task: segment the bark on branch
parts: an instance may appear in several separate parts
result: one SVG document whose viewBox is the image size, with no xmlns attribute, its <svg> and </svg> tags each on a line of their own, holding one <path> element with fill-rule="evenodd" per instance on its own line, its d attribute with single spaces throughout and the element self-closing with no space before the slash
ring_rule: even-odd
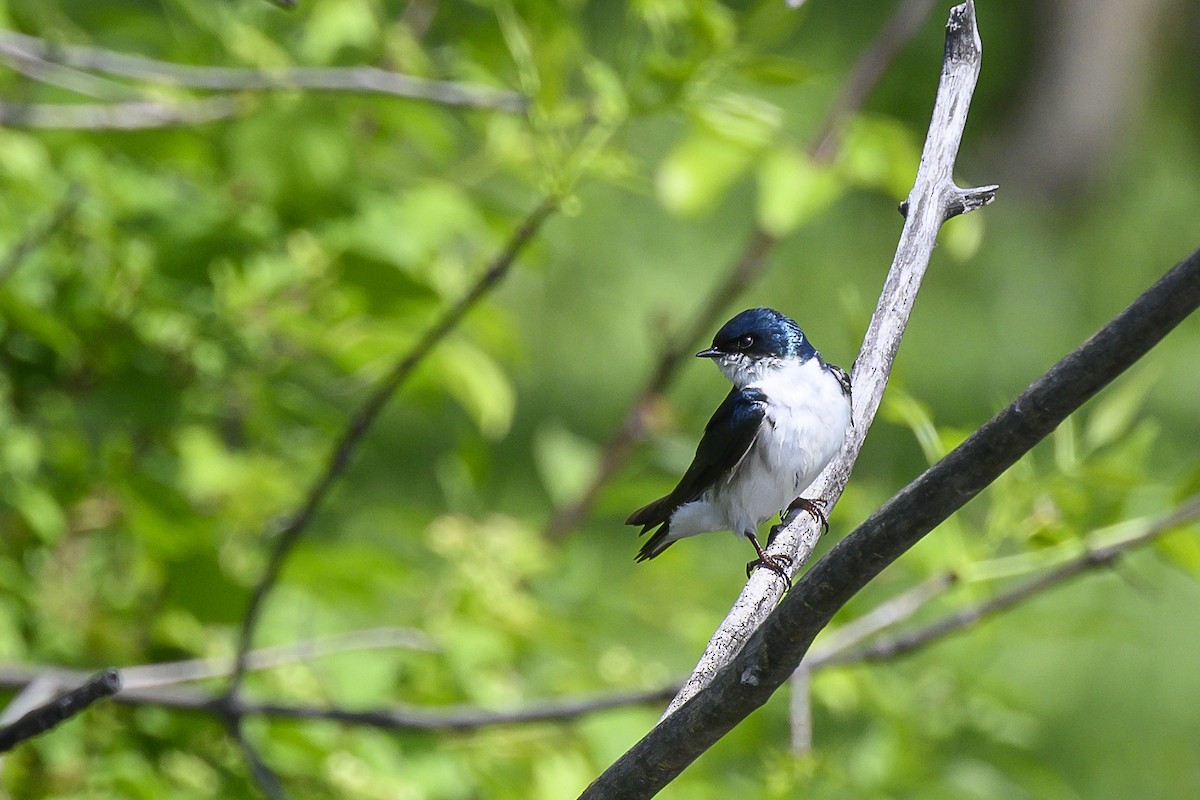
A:
<svg viewBox="0 0 1200 800">
<path fill-rule="evenodd" d="M 7 752 L 21 742 L 47 731 L 83 711 L 98 700 L 115 695 L 122 688 L 118 670 L 110 669 L 100 673 L 76 688 L 26 713 L 10 724 L 0 729 L 0 753 Z"/>
<path fill-rule="evenodd" d="M 986 205 L 994 199 L 995 186 L 964 190 L 954 185 L 952 173 L 971 98 L 979 74 L 981 49 L 972 1 L 952 8 L 947 26 L 944 60 L 933 113 L 914 186 L 905 204 L 909 210 L 889 274 L 852 371 L 853 425 L 841 452 L 805 494 L 824 498 L 831 508 L 843 492 L 877 410 L 904 331 L 943 222 L 954 215 Z M 768 570 L 758 570 L 749 580 L 735 604 L 710 641 L 695 670 L 666 711 L 668 716 L 710 683 L 716 672 L 731 660 L 784 595 L 784 582 Z M 821 536 L 821 527 L 807 514 L 795 513 L 785 520 L 769 552 L 790 559 L 792 577 L 805 565 Z"/>
<path fill-rule="evenodd" d="M 583 799 L 618 798 L 633 800 L 653 796 L 729 730 L 767 700 L 798 666 L 816 635 L 854 594 L 939 524 L 973 498 L 1109 382 L 1130 367 L 1200 305 L 1200 250 L 1193 251 L 1113 320 L 1033 383 L 1011 404 L 874 513 L 826 555 L 793 588 L 730 663 L 717 672 L 709 686 L 664 720 L 602 775 L 582 795 Z"/>
</svg>

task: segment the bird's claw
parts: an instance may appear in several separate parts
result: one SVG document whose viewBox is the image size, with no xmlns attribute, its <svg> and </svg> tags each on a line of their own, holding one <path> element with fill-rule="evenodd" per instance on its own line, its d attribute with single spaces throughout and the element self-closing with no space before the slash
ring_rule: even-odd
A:
<svg viewBox="0 0 1200 800">
<path fill-rule="evenodd" d="M 779 575 L 784 581 L 789 591 L 792 587 L 792 581 L 787 572 L 787 567 L 791 567 L 792 559 L 787 555 L 778 555 L 772 556 L 765 553 L 759 558 L 748 562 L 746 566 L 746 573 L 748 580 L 756 567 L 763 567 Z"/>
<path fill-rule="evenodd" d="M 785 512 L 784 516 L 792 511 L 801 510 L 808 512 L 821 526 L 823 534 L 829 532 L 829 523 L 823 509 L 827 506 L 827 501 L 822 498 L 818 498 L 810 499 L 801 497 L 797 497 L 788 507 Z"/>
</svg>

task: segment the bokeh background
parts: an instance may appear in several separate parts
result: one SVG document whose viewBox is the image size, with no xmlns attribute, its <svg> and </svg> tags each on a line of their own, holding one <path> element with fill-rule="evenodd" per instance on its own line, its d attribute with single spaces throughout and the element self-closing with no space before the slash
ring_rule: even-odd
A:
<svg viewBox="0 0 1200 800">
<path fill-rule="evenodd" d="M 839 157 L 825 165 L 805 155 L 856 58 L 893 12 L 895 2 L 644 0 L 633 2 L 301 0 L 289 11 L 262 0 L 0 0 L 0 29 L 184 64 L 260 67 L 365 65 L 519 92 L 532 99 L 525 114 L 371 95 L 290 91 L 233 93 L 227 119 L 133 131 L 40 128 L 31 108 L 137 100 L 176 110 L 214 94 L 145 81 L 50 84 L 6 54 L 0 76 L 0 376 L 0 662 L 86 669 L 232 654 L 237 626 L 269 552 L 271 524 L 296 506 L 352 412 L 372 386 L 484 269 L 523 218 L 550 192 L 566 199 L 501 285 L 433 352 L 381 417 L 285 568 L 258 635 L 260 645 L 387 625 L 423 631 L 432 650 L 382 649 L 321 658 L 250 676 L 248 695 L 318 705 L 512 708 L 559 698 L 661 685 L 686 674 L 742 585 L 749 547 L 731 536 L 701 537 L 635 568 L 627 512 L 671 487 L 726 386 L 710 365 L 689 360 L 646 418 L 647 435 L 580 524 L 547 538 L 553 512 L 575 503 L 657 359 L 686 330 L 757 224 L 780 237 L 759 279 L 724 310 L 770 304 L 796 317 L 828 360 L 850 366 L 890 260 L 937 83 L 946 7 L 937 5 L 846 129 Z M 958 164 L 962 185 L 1001 184 L 996 205 L 948 224 L 928 273 L 885 402 L 828 538 L 838 538 L 1200 243 L 1200 6 L 1188 0 L 979 1 L 985 61 Z M 822 671 L 812 681 L 814 749 L 792 753 L 785 692 L 740 726 L 663 792 L 662 797 L 1182 798 L 1200 796 L 1200 535 L 1194 526 L 911 657 Z M 963 580 L 911 623 L 918 626 L 1084 550 L 1093 532 L 1168 510 L 1199 487 L 1200 321 L 1192 320 L 987 492 L 935 532 L 845 610 L 843 622 L 927 577 L 953 569 Z M 466 733 L 389 733 L 316 722 L 249 721 L 248 734 L 296 798 L 560 798 L 574 795 L 656 721 L 658 706 Z M 12 798 L 259 796 L 222 724 L 208 714 L 102 704 L 5 758 L 0 784 Z"/>
</svg>

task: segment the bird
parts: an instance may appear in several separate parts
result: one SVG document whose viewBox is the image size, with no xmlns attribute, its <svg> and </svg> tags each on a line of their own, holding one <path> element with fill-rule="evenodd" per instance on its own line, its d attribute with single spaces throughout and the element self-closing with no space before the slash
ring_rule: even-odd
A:
<svg viewBox="0 0 1200 800">
<path fill-rule="evenodd" d="M 749 540 L 758 556 L 746 565 L 747 578 L 760 565 L 776 573 L 790 586 L 787 556 L 769 556 L 757 540 L 756 529 L 766 518 L 796 509 L 806 510 L 827 529 L 823 498 L 803 498 L 803 494 L 841 448 L 851 424 L 850 378 L 846 371 L 824 360 L 795 320 L 772 308 L 758 307 L 738 313 L 717 331 L 710 346 L 695 356 L 712 360 L 733 387 L 709 420 L 690 466 L 672 492 L 632 512 L 625 524 L 643 526 L 639 536 L 654 531 L 635 557 L 639 563 L 656 557 L 681 538 L 727 529 Z"/>
</svg>

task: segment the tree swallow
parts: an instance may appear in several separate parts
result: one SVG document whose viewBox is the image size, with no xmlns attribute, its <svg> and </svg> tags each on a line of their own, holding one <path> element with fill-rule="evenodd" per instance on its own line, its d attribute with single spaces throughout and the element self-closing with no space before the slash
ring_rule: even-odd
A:
<svg viewBox="0 0 1200 800">
<path fill-rule="evenodd" d="M 747 564 L 747 576 L 755 566 L 764 566 L 789 580 L 782 563 L 787 559 L 767 556 L 756 537 L 756 526 L 782 509 L 805 509 L 827 528 L 822 499 L 805 499 L 801 495 L 839 451 L 851 422 L 850 380 L 845 370 L 824 361 L 794 320 L 770 308 L 754 308 L 736 315 L 716 333 L 711 347 L 695 355 L 712 359 L 734 386 L 709 421 L 690 466 L 673 492 L 633 512 L 626 524 L 643 526 L 641 534 L 657 529 L 637 555 L 638 562 L 657 557 L 676 540 L 711 531 L 731 530 L 748 538 L 758 557 Z"/>
</svg>

